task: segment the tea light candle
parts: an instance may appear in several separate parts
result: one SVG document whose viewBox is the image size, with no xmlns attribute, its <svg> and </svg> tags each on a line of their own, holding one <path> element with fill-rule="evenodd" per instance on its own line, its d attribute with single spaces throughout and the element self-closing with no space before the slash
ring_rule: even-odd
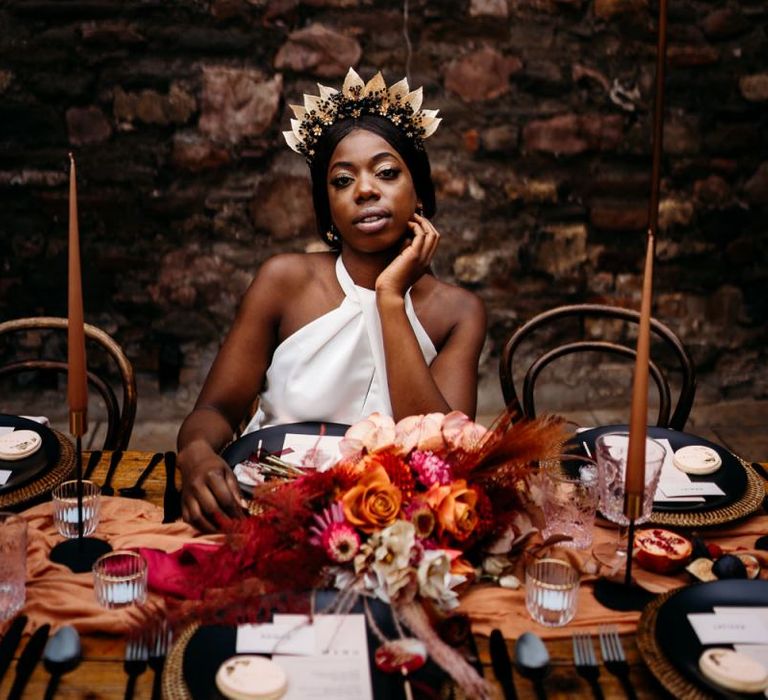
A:
<svg viewBox="0 0 768 700">
<path fill-rule="evenodd" d="M 562 611 L 567 610 L 570 604 L 570 594 L 566 591 L 545 590 L 538 593 L 538 602 L 540 606 L 549 610 L 558 611 Z"/>
</svg>

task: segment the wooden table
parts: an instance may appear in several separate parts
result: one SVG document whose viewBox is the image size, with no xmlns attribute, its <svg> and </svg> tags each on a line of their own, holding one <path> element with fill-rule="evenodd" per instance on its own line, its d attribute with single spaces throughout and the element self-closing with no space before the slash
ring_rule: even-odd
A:
<svg viewBox="0 0 768 700">
<path fill-rule="evenodd" d="M 118 700 L 124 697 L 126 678 L 123 668 L 125 640 L 105 636 L 87 636 L 82 639 L 83 661 L 76 669 L 62 678 L 56 697 L 89 700 Z M 545 683 L 548 698 L 592 697 L 589 684 L 575 673 L 570 639 L 546 641 L 552 660 L 552 669 Z M 639 698 L 670 697 L 644 666 L 632 635 L 626 635 L 622 638 L 631 668 L 630 678 Z M 112 481 L 115 488 L 131 485 L 152 456 L 152 453 L 126 452 Z M 164 471 L 161 463 L 144 484 L 149 502 L 162 506 L 164 483 Z M 43 698 L 49 676 L 41 662 L 30 680 L 23 698 L 33 700 Z M 485 667 L 485 677 L 491 682 L 494 699 L 503 697 L 490 666 L 487 637 L 478 637 L 477 641 L 479 653 Z M 600 683 L 606 699 L 626 697 L 620 683 L 601 666 Z M 138 700 L 151 697 L 152 672 L 148 670 L 138 678 L 134 697 Z M 514 677 L 519 699 L 536 698 L 532 683 L 516 672 Z M 6 697 L 15 674 L 15 661 L 0 685 L 0 697 Z M 105 453 L 93 477 L 98 484 L 102 482 L 109 464 L 109 453 Z M 510 650 L 514 649 L 514 642 L 510 642 Z"/>
</svg>

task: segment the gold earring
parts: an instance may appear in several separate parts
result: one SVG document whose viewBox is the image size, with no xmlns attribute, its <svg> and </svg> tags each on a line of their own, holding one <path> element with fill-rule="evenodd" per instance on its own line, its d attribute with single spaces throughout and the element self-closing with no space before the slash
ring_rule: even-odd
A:
<svg viewBox="0 0 768 700">
<path fill-rule="evenodd" d="M 325 239 L 329 246 L 334 247 L 338 246 L 341 240 L 338 232 L 333 224 L 331 224 L 329 229 L 324 233 Z"/>
</svg>

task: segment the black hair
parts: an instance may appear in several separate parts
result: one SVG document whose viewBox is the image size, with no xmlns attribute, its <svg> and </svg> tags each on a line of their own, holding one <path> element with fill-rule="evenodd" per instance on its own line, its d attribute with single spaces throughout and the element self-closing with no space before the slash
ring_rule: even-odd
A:
<svg viewBox="0 0 768 700">
<path fill-rule="evenodd" d="M 325 235 L 332 223 L 327 188 L 327 175 L 331 157 L 338 143 L 354 129 L 362 129 L 372 132 L 387 141 L 399 153 L 409 170 L 416 193 L 422 207 L 424 216 L 431 218 L 436 213 L 435 191 L 428 157 L 423 147 L 418 147 L 398 128 L 387 119 L 379 116 L 365 114 L 356 119 L 349 118 L 340 120 L 327 128 L 315 146 L 315 154 L 310 166 L 313 200 L 318 231 L 322 239 L 327 243 Z"/>
</svg>

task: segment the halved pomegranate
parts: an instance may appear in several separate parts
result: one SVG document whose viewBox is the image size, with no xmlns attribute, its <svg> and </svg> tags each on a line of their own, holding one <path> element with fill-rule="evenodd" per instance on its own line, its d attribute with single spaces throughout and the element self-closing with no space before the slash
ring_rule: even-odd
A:
<svg viewBox="0 0 768 700">
<path fill-rule="evenodd" d="M 634 543 L 635 559 L 640 566 L 647 570 L 662 574 L 667 574 L 679 570 L 687 563 L 692 553 L 692 543 L 684 537 L 671 531 L 659 528 L 647 528 L 639 531 L 635 534 Z"/>
</svg>

